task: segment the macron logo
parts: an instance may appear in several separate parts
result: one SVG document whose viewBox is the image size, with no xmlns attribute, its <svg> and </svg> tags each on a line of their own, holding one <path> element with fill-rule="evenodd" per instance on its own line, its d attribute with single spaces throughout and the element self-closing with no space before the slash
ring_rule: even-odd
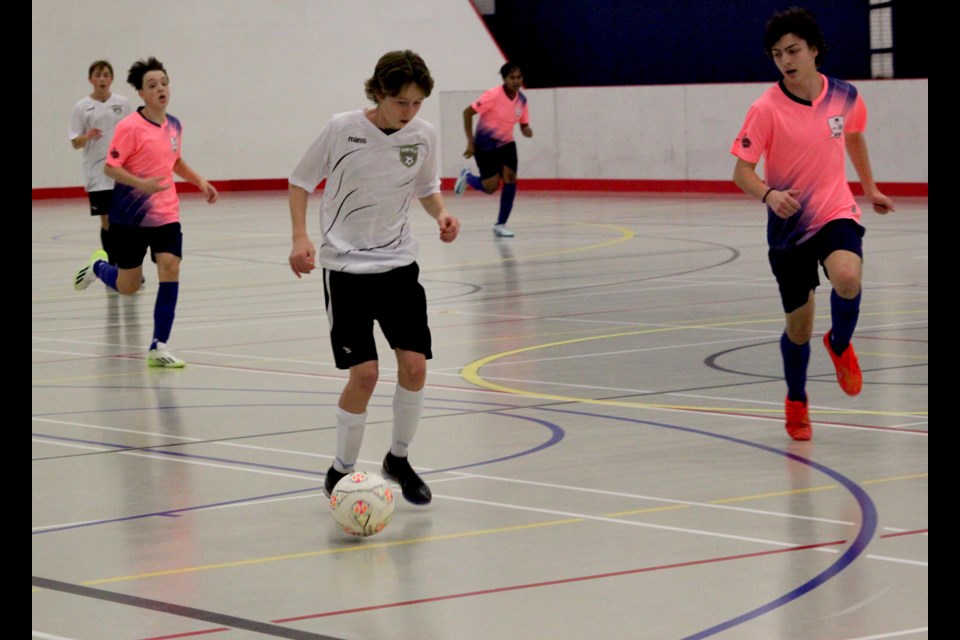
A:
<svg viewBox="0 0 960 640">
<path fill-rule="evenodd" d="M 348 136 L 348 142 L 363 144 L 367 142 L 365 138 L 359 138 L 352 136 Z"/>
</svg>

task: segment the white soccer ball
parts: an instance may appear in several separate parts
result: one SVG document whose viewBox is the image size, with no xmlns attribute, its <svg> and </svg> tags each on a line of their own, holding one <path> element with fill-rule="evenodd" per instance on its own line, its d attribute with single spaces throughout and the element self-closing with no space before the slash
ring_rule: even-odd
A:
<svg viewBox="0 0 960 640">
<path fill-rule="evenodd" d="M 383 530 L 391 520 L 395 507 L 393 491 L 383 477 L 374 473 L 362 471 L 354 471 L 341 479 L 334 488 L 329 501 L 332 516 L 343 531 L 351 535 L 363 537 L 371 536 Z"/>
</svg>

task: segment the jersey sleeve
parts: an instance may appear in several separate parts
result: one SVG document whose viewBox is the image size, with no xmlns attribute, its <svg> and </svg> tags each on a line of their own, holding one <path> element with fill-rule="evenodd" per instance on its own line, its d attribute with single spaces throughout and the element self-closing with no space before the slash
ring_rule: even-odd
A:
<svg viewBox="0 0 960 640">
<path fill-rule="evenodd" d="M 858 94 L 845 126 L 845 130 L 852 133 L 856 133 L 865 131 L 867 122 L 867 111 L 865 103 L 860 95 Z"/>
<path fill-rule="evenodd" d="M 730 149 L 731 153 L 744 161 L 752 163 L 758 163 L 767 147 L 769 140 L 770 122 L 764 111 L 755 103 L 749 109 L 743 124 Z"/>
<path fill-rule="evenodd" d="M 496 87 L 485 92 L 476 100 L 470 105 L 479 115 L 493 108 L 496 103 L 496 92 L 500 87 Z"/>
<path fill-rule="evenodd" d="M 519 120 L 520 125 L 529 125 L 529 117 L 528 102 L 524 97 L 524 102 L 521 114 Z"/>
<path fill-rule="evenodd" d="M 86 126 L 83 117 L 83 108 L 81 102 L 77 102 L 74 106 L 71 113 L 68 130 L 68 139 L 71 141 L 86 132 Z"/>
<path fill-rule="evenodd" d="M 136 131 L 135 127 L 125 126 L 124 121 L 120 121 L 115 129 L 105 161 L 107 165 L 115 167 L 123 167 L 130 155 L 134 153 L 137 146 Z"/>
<path fill-rule="evenodd" d="M 326 177 L 329 171 L 329 162 L 331 147 L 334 138 L 332 122 L 328 122 L 314 141 L 307 150 L 289 177 L 289 183 L 305 190 L 309 193 L 313 193 L 322 180 Z"/>
</svg>

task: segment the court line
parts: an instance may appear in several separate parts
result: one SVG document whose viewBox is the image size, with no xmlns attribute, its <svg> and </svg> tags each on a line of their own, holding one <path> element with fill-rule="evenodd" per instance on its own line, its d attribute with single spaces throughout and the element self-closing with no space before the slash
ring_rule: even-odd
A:
<svg viewBox="0 0 960 640">
<path fill-rule="evenodd" d="M 297 640 L 342 640 L 331 636 L 303 631 L 296 629 L 230 615 L 127 594 L 122 594 L 40 577 L 32 575 L 32 582 L 34 587 L 76 595 L 159 612 L 165 614 L 183 617 L 275 637 Z"/>
<path fill-rule="evenodd" d="M 505 386 L 491 382 L 489 378 L 480 375 L 481 368 L 500 359 L 514 355 L 555 347 L 591 341 L 697 328 L 708 328 L 713 325 L 666 327 L 584 337 L 518 348 L 490 355 L 473 361 L 461 369 L 461 377 L 469 383 L 498 392 L 530 398 L 560 402 L 572 402 L 616 407 L 707 411 L 719 413 L 734 412 L 738 413 L 767 412 L 774 411 L 748 408 L 704 407 L 659 403 L 646 403 L 630 401 L 596 399 L 543 393 Z M 926 415 L 927 412 L 870 412 L 870 415 L 882 415 L 905 416 Z M 863 414 L 863 411 L 850 411 L 850 413 Z M 778 409 L 777 413 L 782 413 L 782 409 Z"/>
</svg>

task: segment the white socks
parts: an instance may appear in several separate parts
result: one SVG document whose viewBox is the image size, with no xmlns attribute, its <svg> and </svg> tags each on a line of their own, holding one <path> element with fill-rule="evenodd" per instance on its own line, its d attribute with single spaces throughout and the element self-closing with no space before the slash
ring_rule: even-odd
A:
<svg viewBox="0 0 960 640">
<path fill-rule="evenodd" d="M 337 407 L 335 412 L 337 420 L 337 439 L 336 458 L 332 466 L 341 473 L 348 473 L 352 472 L 357 461 L 365 429 L 366 413 L 354 414 Z"/>
<path fill-rule="evenodd" d="M 423 389 L 419 391 L 410 391 L 397 384 L 393 401 L 393 426 L 391 452 L 394 456 L 407 457 L 408 447 L 417 430 L 421 414 L 424 394 Z"/>
</svg>

